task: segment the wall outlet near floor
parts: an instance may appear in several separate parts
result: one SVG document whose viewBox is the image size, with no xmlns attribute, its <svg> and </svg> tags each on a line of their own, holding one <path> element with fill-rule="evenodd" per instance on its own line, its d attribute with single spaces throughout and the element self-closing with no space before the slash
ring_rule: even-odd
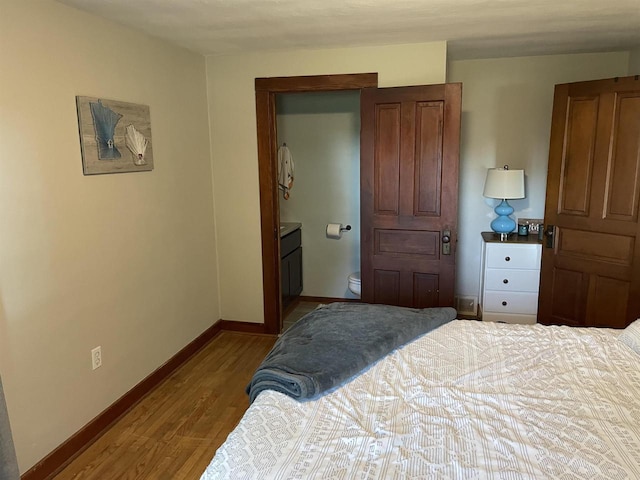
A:
<svg viewBox="0 0 640 480">
<path fill-rule="evenodd" d="M 477 297 L 471 296 L 458 296 L 455 300 L 455 306 L 458 314 L 465 315 L 476 315 L 477 309 Z"/>
<path fill-rule="evenodd" d="M 91 350 L 92 368 L 94 370 L 102 366 L 101 346 L 98 346 Z"/>
</svg>

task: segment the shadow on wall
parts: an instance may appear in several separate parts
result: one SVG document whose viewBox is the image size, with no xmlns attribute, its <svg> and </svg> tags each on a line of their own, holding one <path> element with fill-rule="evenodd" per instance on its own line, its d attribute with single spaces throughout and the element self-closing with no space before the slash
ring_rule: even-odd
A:
<svg viewBox="0 0 640 480">
<path fill-rule="evenodd" d="M 553 99 L 553 85 L 533 83 L 511 85 L 500 87 L 497 92 L 495 115 L 496 148 L 495 157 L 496 166 L 508 165 L 512 169 L 525 169 L 525 199 L 510 201 L 515 210 L 514 216 L 542 218 L 544 211 L 550 128 Z M 523 113 L 528 117 L 525 126 L 522 120 Z"/>
</svg>

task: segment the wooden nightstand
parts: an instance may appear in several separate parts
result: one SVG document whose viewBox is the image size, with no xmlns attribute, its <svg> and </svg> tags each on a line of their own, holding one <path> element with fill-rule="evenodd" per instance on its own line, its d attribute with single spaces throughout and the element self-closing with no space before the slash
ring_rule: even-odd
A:
<svg viewBox="0 0 640 480">
<path fill-rule="evenodd" d="M 493 321 L 511 323 L 534 324 L 537 320 L 538 295 L 542 244 L 535 235 L 521 236 L 510 234 L 505 241 L 500 241 L 500 235 L 489 232 L 482 232 L 482 249 L 480 307 L 482 321 Z"/>
</svg>

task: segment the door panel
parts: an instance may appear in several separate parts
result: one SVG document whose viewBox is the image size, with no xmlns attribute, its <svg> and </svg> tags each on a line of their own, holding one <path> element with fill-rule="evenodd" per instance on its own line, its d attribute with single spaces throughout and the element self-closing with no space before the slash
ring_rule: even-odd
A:
<svg viewBox="0 0 640 480">
<path fill-rule="evenodd" d="M 598 260 L 599 263 L 607 264 L 608 266 L 615 265 L 630 266 L 633 260 L 633 250 L 634 238 L 615 234 L 604 233 L 566 228 L 559 228 L 557 244 L 557 255 L 582 261 L 587 260 Z"/>
<path fill-rule="evenodd" d="M 613 128 L 613 153 L 609 158 L 607 171 L 611 173 L 606 185 L 606 190 L 607 201 L 605 213 L 605 218 L 609 219 L 634 222 L 638 221 L 638 201 L 639 197 L 638 172 L 640 168 L 640 156 L 638 156 L 638 142 L 640 138 L 640 123 L 636 118 L 640 109 L 640 95 L 619 95 L 617 99 L 616 117 Z"/>
<path fill-rule="evenodd" d="M 553 284 L 552 298 L 550 300 L 550 307 L 553 318 L 558 320 L 557 323 L 576 326 L 580 325 L 584 316 L 584 301 L 586 298 L 585 280 L 586 275 L 582 272 L 557 267 L 553 271 L 553 276 L 552 280 Z"/>
<path fill-rule="evenodd" d="M 590 285 L 589 298 L 592 304 L 590 308 L 587 308 L 587 325 L 598 327 L 624 328 L 627 324 L 625 317 L 629 296 L 629 290 L 630 282 L 601 276 L 596 276 Z"/>
<path fill-rule="evenodd" d="M 366 302 L 418 307 L 453 305 L 457 211 L 461 89 L 461 84 L 379 89 L 363 89 L 361 97 L 361 246 L 362 299 Z M 451 239 L 448 252 L 444 250 L 442 240 L 446 230 Z"/>
<path fill-rule="evenodd" d="M 376 214 L 398 215 L 399 209 L 400 173 L 400 104 L 385 105 L 376 106 L 376 137 L 380 139 L 376 144 L 374 160 L 375 178 L 375 208 Z"/>
<path fill-rule="evenodd" d="M 417 105 L 416 146 L 415 162 L 417 169 L 415 176 L 414 197 L 414 215 L 440 216 L 441 184 L 442 160 L 441 152 L 442 146 L 443 102 L 422 102 Z"/>
<path fill-rule="evenodd" d="M 398 305 L 400 301 L 400 271 L 395 271 L 376 269 L 374 272 L 374 296 L 373 303 L 380 303 L 392 305 Z"/>
<path fill-rule="evenodd" d="M 419 256 L 433 260 L 437 260 L 439 255 L 439 247 L 440 237 L 439 232 L 404 230 L 396 230 L 376 229 L 374 251 L 376 255 L 380 255 L 391 254 Z"/>
<path fill-rule="evenodd" d="M 414 279 L 413 286 L 414 289 L 413 296 L 416 300 L 415 308 L 427 308 L 438 304 L 439 280 L 439 276 L 435 274 L 414 273 L 413 281 Z"/>
<path fill-rule="evenodd" d="M 592 326 L 624 327 L 640 316 L 640 224 L 638 220 L 638 204 L 640 196 L 640 81 L 633 77 L 556 85 L 552 123 L 545 214 L 545 222 L 553 234 L 552 240 L 543 251 L 538 319 L 541 323 Z"/>
<path fill-rule="evenodd" d="M 566 153 L 563 157 L 562 168 L 566 173 L 563 178 L 561 211 L 566 214 L 581 215 L 588 215 L 594 151 L 596 132 L 596 124 L 598 108 L 598 97 L 570 99 L 567 118 L 567 128 Z"/>
</svg>

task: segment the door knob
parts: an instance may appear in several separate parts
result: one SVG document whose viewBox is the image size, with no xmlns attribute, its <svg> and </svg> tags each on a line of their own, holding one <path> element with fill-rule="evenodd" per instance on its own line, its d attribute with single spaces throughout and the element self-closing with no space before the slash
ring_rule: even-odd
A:
<svg viewBox="0 0 640 480">
<path fill-rule="evenodd" d="M 451 253 L 451 234 L 450 230 L 443 230 L 441 239 L 442 245 L 442 255 L 450 255 Z"/>
<path fill-rule="evenodd" d="M 553 225 L 547 225 L 547 226 L 545 230 L 546 242 L 546 247 L 549 248 L 553 248 L 555 233 L 555 226 Z"/>
</svg>

